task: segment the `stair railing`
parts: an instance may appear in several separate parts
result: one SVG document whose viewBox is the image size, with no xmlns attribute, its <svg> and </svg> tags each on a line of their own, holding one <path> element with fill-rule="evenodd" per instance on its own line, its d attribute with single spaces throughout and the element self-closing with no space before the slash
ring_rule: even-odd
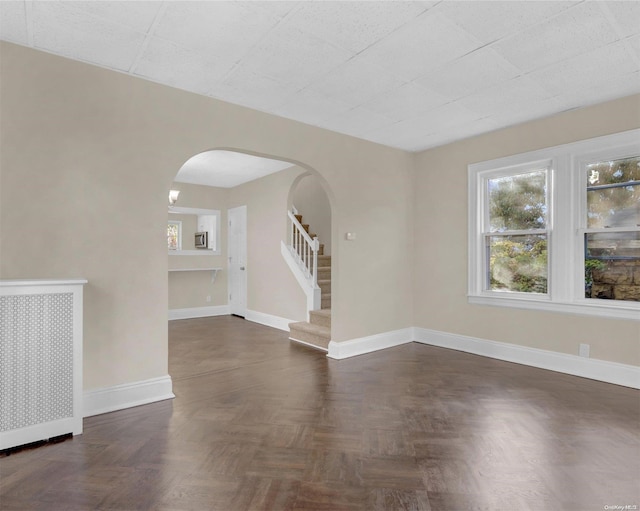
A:
<svg viewBox="0 0 640 511">
<path fill-rule="evenodd" d="M 292 211 L 288 211 L 288 216 L 290 221 L 289 234 L 289 246 L 297 260 L 300 267 L 312 284 L 314 288 L 318 288 L 317 277 L 318 259 L 317 259 L 320 243 L 316 236 L 312 239 Z"/>
</svg>

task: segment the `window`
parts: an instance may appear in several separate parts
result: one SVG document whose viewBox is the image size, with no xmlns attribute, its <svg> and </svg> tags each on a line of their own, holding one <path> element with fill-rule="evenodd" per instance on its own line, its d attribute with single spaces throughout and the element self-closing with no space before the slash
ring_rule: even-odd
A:
<svg viewBox="0 0 640 511">
<path fill-rule="evenodd" d="M 640 129 L 475 164 L 469 165 L 469 302 L 483 304 L 640 319 Z"/>
<path fill-rule="evenodd" d="M 640 301 L 640 230 L 640 156 L 636 155 L 632 157 L 606 161 L 595 161 L 585 165 L 586 177 L 586 228 L 584 234 L 585 298 Z"/>
<path fill-rule="evenodd" d="M 168 220 L 167 230 L 168 250 L 181 250 L 182 226 L 182 221 Z"/>
<path fill-rule="evenodd" d="M 525 172 L 519 171 L 495 177 L 487 176 L 484 188 L 486 208 L 486 224 L 483 230 L 485 253 L 483 265 L 487 276 L 485 286 L 489 290 L 547 294 L 548 276 L 547 251 L 548 232 L 547 227 L 547 183 L 548 167 Z"/>
</svg>

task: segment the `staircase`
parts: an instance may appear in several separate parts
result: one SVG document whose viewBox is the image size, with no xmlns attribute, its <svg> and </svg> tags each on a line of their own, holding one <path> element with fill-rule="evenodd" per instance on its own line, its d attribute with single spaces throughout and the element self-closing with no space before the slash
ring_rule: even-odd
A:
<svg viewBox="0 0 640 511">
<path fill-rule="evenodd" d="M 328 346 L 331 339 L 331 256 L 324 254 L 324 245 L 320 244 L 317 253 L 317 283 L 321 290 L 321 309 L 309 311 L 309 322 L 298 322 L 289 324 L 290 332 L 290 339 L 295 341 L 323 351 L 328 351 Z M 311 238 L 316 238 L 315 234 L 309 233 L 309 225 L 303 223 L 302 216 L 298 214 L 294 216 Z M 295 238 L 292 245 L 297 249 Z"/>
</svg>

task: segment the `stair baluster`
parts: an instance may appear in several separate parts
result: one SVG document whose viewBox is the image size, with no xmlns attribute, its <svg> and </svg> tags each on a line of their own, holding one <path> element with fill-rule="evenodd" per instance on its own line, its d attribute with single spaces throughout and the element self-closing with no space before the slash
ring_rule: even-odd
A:
<svg viewBox="0 0 640 511">
<path fill-rule="evenodd" d="M 290 231 L 291 235 L 291 248 L 295 253 L 301 268 L 307 277 L 312 280 L 313 286 L 317 288 L 317 257 L 319 249 L 319 242 L 317 238 L 311 238 L 296 216 L 292 211 L 288 211 L 288 215 L 291 227 Z"/>
</svg>

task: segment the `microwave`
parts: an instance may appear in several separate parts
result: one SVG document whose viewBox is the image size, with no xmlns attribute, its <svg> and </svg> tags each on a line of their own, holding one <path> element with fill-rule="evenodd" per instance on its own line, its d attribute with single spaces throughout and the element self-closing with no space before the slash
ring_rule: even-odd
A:
<svg viewBox="0 0 640 511">
<path fill-rule="evenodd" d="M 204 231 L 206 232 L 196 232 L 195 235 L 195 248 L 208 248 L 208 232 Z"/>
</svg>

